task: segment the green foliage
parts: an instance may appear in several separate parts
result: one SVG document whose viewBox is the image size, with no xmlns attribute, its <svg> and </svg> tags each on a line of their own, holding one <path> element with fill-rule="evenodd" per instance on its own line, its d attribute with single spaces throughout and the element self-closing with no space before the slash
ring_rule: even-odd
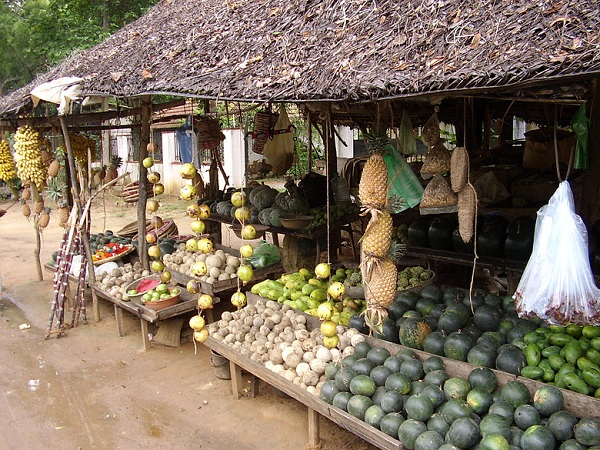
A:
<svg viewBox="0 0 600 450">
<path fill-rule="evenodd" d="M 0 29 L 0 86 L 2 94 L 25 84 L 32 80 L 36 75 L 47 70 L 75 51 L 92 47 L 120 28 L 138 18 L 157 2 L 157 0 L 25 0 L 12 2 L 1 2 L 0 7 L 0 21 L 3 25 Z"/>
</svg>

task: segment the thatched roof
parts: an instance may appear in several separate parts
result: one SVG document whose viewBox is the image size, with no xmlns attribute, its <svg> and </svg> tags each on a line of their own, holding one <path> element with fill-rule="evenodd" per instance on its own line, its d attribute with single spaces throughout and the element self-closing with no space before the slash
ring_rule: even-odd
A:
<svg viewBox="0 0 600 450">
<path fill-rule="evenodd" d="M 520 95 L 521 89 L 542 97 L 576 98 L 581 92 L 564 87 L 575 82 L 586 82 L 600 75 L 600 11 L 597 0 L 536 0 L 418 0 L 228 0 L 163 0 L 142 17 L 91 49 L 72 56 L 52 70 L 40 76 L 30 85 L 0 99 L 0 116 L 15 114 L 28 102 L 27 95 L 33 86 L 63 76 L 85 77 L 84 92 L 95 95 L 125 97 L 162 93 L 234 100 L 304 102 L 314 101 L 361 102 L 389 98 L 424 98 L 432 103 L 444 96 L 472 94 Z"/>
</svg>

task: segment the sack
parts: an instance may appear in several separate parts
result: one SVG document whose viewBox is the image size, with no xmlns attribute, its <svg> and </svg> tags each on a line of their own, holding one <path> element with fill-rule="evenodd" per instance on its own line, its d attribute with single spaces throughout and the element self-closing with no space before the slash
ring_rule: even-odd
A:
<svg viewBox="0 0 600 450">
<path fill-rule="evenodd" d="M 253 254 L 248 258 L 246 258 L 253 268 L 260 269 L 271 265 L 281 261 L 281 255 L 280 251 L 278 247 L 263 240 L 255 247 Z"/>
<path fill-rule="evenodd" d="M 406 112 L 404 110 L 397 140 L 400 149 L 403 155 L 413 155 L 417 153 L 417 146 L 415 136 L 410 118 Z"/>
<path fill-rule="evenodd" d="M 273 131 L 273 136 L 265 143 L 263 153 L 269 163 L 272 167 L 272 171 L 273 175 L 277 176 L 285 174 L 289 168 L 293 165 L 295 149 L 295 144 L 294 139 L 293 128 L 283 104 L 281 104 L 279 117 Z"/>
<path fill-rule="evenodd" d="M 589 165 L 588 146 L 588 138 L 590 121 L 586 114 L 586 107 L 583 103 L 574 115 L 571 121 L 571 127 L 576 136 L 577 141 L 576 144 L 573 165 L 573 169 L 587 169 Z"/>
<path fill-rule="evenodd" d="M 587 230 L 581 218 L 575 213 L 573 196 L 568 181 L 562 181 L 547 205 L 539 209 L 535 229 L 533 251 L 514 295 L 518 312 L 521 317 L 539 317 L 553 324 L 566 325 L 571 323 L 583 326 L 600 324 L 600 291 L 595 284 L 589 260 Z"/>
<path fill-rule="evenodd" d="M 422 185 L 410 166 L 396 149 L 392 145 L 388 145 L 386 154 L 384 156 L 388 173 L 388 198 L 394 198 L 403 199 L 402 203 L 394 205 L 397 207 L 391 213 L 395 214 L 418 205 L 421 201 L 424 189 Z"/>
</svg>

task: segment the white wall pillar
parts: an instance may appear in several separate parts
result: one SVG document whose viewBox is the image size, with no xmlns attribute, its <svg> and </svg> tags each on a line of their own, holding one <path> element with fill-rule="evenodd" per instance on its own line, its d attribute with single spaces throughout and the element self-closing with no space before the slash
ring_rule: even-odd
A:
<svg viewBox="0 0 600 450">
<path fill-rule="evenodd" d="M 224 150 L 224 159 L 223 164 L 225 172 L 228 176 L 229 180 L 229 186 L 237 187 L 241 187 L 244 179 L 245 163 L 244 140 L 244 129 L 224 129 L 222 130 L 226 138 L 223 142 Z M 220 186 L 224 187 L 224 180 L 220 173 Z"/>
</svg>

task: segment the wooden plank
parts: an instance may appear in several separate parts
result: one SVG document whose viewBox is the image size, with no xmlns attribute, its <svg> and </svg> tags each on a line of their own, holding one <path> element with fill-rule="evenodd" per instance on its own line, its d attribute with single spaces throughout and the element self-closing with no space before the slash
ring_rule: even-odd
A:
<svg viewBox="0 0 600 450">
<path fill-rule="evenodd" d="M 237 365 L 233 359 L 229 359 L 231 378 L 232 393 L 235 400 L 239 400 L 242 390 L 243 379 L 242 378 L 242 372 L 241 367 Z"/>
<path fill-rule="evenodd" d="M 119 337 L 123 337 L 125 335 L 123 327 L 123 312 L 121 308 L 118 305 L 114 304 L 114 309 L 117 328 L 118 333 Z"/>
<path fill-rule="evenodd" d="M 320 416 L 318 412 L 313 409 L 309 407 L 307 408 L 308 414 L 308 444 L 310 449 L 318 449 L 320 446 L 320 437 L 319 420 Z"/>
<path fill-rule="evenodd" d="M 140 318 L 141 329 L 143 346 L 144 351 L 148 351 L 151 347 L 150 345 L 150 341 L 148 337 L 148 323 L 145 319 Z"/>
</svg>

